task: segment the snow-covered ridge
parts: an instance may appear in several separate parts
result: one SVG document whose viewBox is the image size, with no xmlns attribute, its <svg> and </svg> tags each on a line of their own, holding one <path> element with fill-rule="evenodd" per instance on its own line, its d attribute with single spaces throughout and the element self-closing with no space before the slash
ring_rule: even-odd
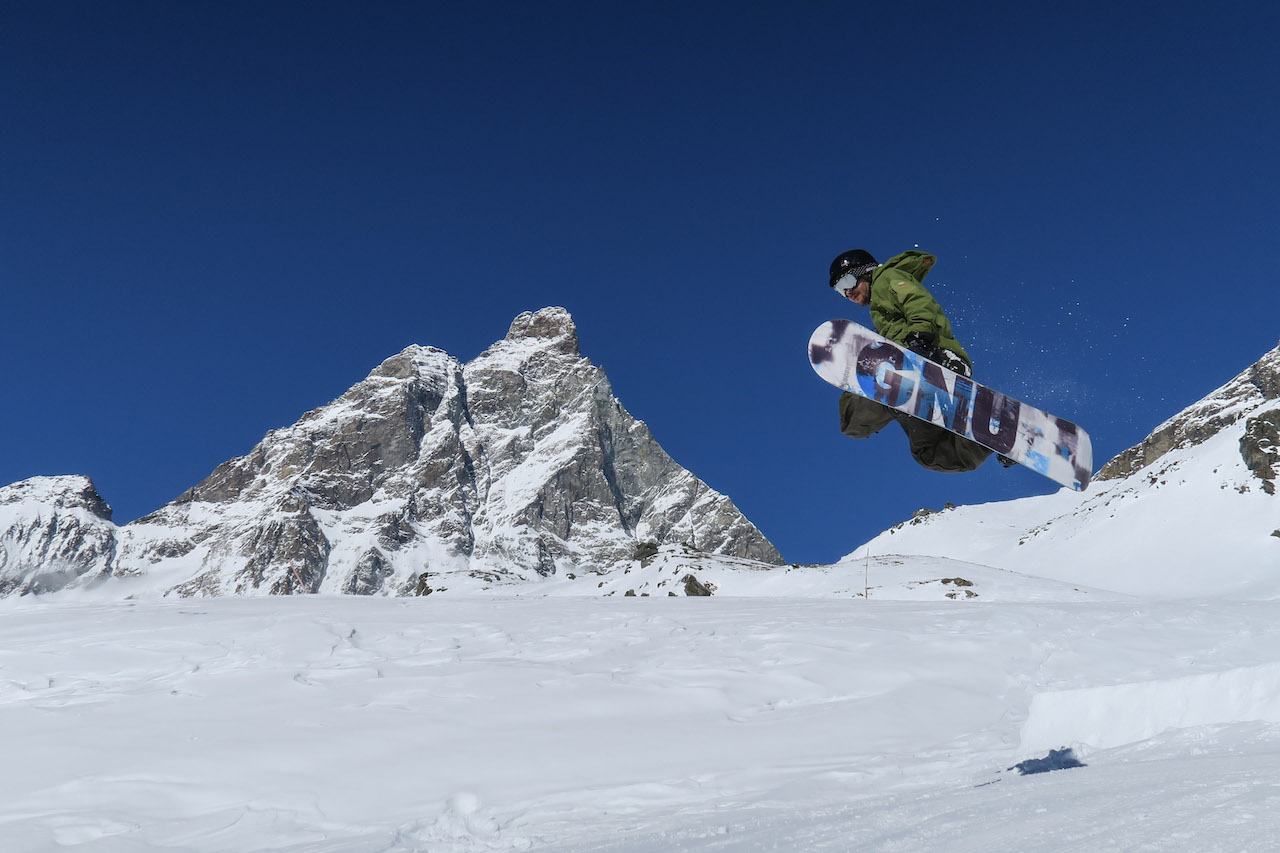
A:
<svg viewBox="0 0 1280 853">
<path fill-rule="evenodd" d="M 118 527 L 111 522 L 111 509 L 100 497 L 89 478 L 80 476 L 36 477 L 0 488 L 0 595 L 41 593 L 57 589 L 83 578 L 97 576 L 107 571 L 116 554 Z"/>
<path fill-rule="evenodd" d="M 94 517 L 110 521 L 113 511 L 97 492 L 89 477 L 74 476 L 34 477 L 0 488 L 0 507 L 24 504 L 43 506 L 51 510 L 84 510 Z"/>
<path fill-rule="evenodd" d="M 1088 492 L 1057 494 L 978 506 L 961 507 L 912 520 L 884 533 L 853 553 L 945 555 L 1007 570 L 1148 597 L 1280 598 L 1280 498 L 1275 493 L 1275 477 L 1280 471 L 1277 425 L 1280 421 L 1280 352 L 1277 348 L 1217 390 L 1163 423 L 1147 440 L 1109 462 Z"/>
</svg>

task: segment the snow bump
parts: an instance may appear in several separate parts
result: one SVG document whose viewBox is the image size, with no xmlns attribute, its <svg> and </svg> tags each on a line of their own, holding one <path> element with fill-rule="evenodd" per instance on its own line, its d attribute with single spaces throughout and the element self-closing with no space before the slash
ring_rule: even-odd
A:
<svg viewBox="0 0 1280 853">
<path fill-rule="evenodd" d="M 1208 725 L 1247 722 L 1280 723 L 1280 662 L 1185 677 L 1044 693 L 1033 696 L 1021 740 L 1023 751 L 1034 751 L 1082 742 L 1096 748 L 1108 748 L 1138 742 L 1171 730 Z"/>
</svg>

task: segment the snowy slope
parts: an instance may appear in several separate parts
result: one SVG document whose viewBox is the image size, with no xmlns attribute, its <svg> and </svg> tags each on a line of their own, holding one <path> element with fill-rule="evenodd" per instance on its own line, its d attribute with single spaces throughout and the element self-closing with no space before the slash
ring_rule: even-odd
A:
<svg viewBox="0 0 1280 853">
<path fill-rule="evenodd" d="M 666 596 L 703 595 L 800 599 L 830 598 L 899 601 L 959 601 L 1006 602 L 1123 600 L 1123 595 L 942 557 L 851 557 L 833 565 L 789 566 L 781 567 L 702 553 L 684 546 L 663 546 L 651 560 L 637 560 L 610 572 L 581 574 L 522 586 L 508 585 L 498 588 L 507 593 L 528 596 Z"/>
<path fill-rule="evenodd" d="M 1071 492 L 944 511 L 888 530 L 850 555 L 941 555 L 1003 569 L 1146 597 L 1190 598 L 1227 596 L 1246 599 L 1280 598 L 1280 496 L 1275 494 L 1276 444 L 1264 436 L 1280 418 L 1280 352 L 1278 348 L 1221 388 L 1157 428 L 1152 437 L 1106 466 L 1117 479 L 1097 479 L 1086 493 Z"/>
<path fill-rule="evenodd" d="M 0 849 L 124 851 L 461 851 L 1066 850 L 1267 850 L 1280 830 L 1280 713 L 1248 697 L 1276 695 L 1280 606 L 1274 603 L 893 601 L 767 597 L 534 598 L 294 596 L 74 604 L 31 598 L 0 601 L 0 745 L 8 770 L 0 776 Z M 1051 746 L 1072 746 L 1086 767 L 1024 778 L 1009 769 Z"/>
</svg>

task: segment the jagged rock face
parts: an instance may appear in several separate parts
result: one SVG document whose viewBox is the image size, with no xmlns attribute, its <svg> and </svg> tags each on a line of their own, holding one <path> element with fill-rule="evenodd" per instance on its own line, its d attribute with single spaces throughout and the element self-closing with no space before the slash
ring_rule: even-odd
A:
<svg viewBox="0 0 1280 853">
<path fill-rule="evenodd" d="M 614 397 L 604 372 L 579 355 L 575 329 L 565 312 L 545 311 L 517 318 L 508 337 L 465 367 L 464 376 L 477 447 L 476 488 L 482 507 L 477 514 L 475 555 L 513 561 L 547 575 L 559 564 L 613 563 L 629 559 L 637 541 L 686 542 L 706 550 L 780 563 L 777 552 L 725 497 L 712 491 L 663 452 L 645 425 L 631 417 Z M 577 535 L 595 530 L 611 530 L 613 534 L 596 538 L 590 554 L 572 544 Z M 526 530 L 537 531 L 534 537 L 511 535 Z"/>
<path fill-rule="evenodd" d="M 1245 430 L 1239 441 L 1241 455 L 1250 471 L 1263 482 L 1262 487 L 1269 494 L 1275 495 L 1274 481 L 1280 471 L 1280 408 L 1276 408 L 1250 418 L 1246 421 Z"/>
<path fill-rule="evenodd" d="M 0 595 L 40 593 L 80 584 L 108 573 L 117 550 L 117 527 L 111 523 L 112 510 L 99 495 L 88 477 L 77 476 L 31 478 L 0 489 Z"/>
<path fill-rule="evenodd" d="M 780 564 L 780 554 L 731 503 L 674 462 L 614 397 L 605 373 L 581 355 L 572 318 L 561 308 L 518 316 L 506 338 L 466 365 L 435 348 L 413 346 L 389 359 L 335 402 L 309 413 L 291 427 L 271 432 L 246 456 L 227 462 L 173 503 L 124 529 L 115 569 L 118 574 L 183 576 L 168 589 L 179 595 L 327 592 L 412 594 L 447 589 L 463 576 L 494 582 L 511 575 L 603 570 L 629 559 L 638 541 L 689 544 L 706 551 Z"/>
<path fill-rule="evenodd" d="M 1140 443 L 1110 460 L 1100 471 L 1095 480 L 1121 479 L 1151 465 L 1172 450 L 1201 444 L 1239 421 L 1252 415 L 1269 402 L 1280 398 L 1280 347 L 1277 347 L 1231 381 L 1158 427 L 1154 432 Z"/>
</svg>

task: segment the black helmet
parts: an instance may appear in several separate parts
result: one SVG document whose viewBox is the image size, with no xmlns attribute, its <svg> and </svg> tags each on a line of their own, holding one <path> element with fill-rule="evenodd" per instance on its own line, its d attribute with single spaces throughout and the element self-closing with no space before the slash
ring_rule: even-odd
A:
<svg viewBox="0 0 1280 853">
<path fill-rule="evenodd" d="M 852 274 L 857 278 L 863 277 L 878 266 L 877 262 L 869 252 L 861 249 L 855 249 L 843 253 L 836 257 L 830 266 L 829 279 L 829 286 L 834 287 L 837 281 L 845 275 Z"/>
</svg>

